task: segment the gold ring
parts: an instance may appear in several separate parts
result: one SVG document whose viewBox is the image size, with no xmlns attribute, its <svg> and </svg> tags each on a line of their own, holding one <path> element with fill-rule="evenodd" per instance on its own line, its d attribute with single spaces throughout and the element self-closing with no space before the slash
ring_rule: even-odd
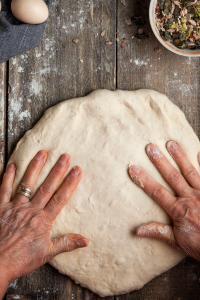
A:
<svg viewBox="0 0 200 300">
<path fill-rule="evenodd" d="M 24 186 L 21 185 L 18 187 L 17 194 L 21 194 L 29 198 L 29 202 L 32 196 L 33 192 L 33 191 L 28 188 Z"/>
</svg>

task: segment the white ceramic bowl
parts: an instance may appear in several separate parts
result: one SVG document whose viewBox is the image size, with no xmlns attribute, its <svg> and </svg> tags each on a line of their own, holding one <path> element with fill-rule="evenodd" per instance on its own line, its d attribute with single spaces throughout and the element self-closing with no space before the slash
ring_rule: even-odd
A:
<svg viewBox="0 0 200 300">
<path fill-rule="evenodd" d="M 155 12 L 156 6 L 158 0 L 151 0 L 150 5 L 149 11 L 149 15 L 151 27 L 156 37 L 162 45 L 168 49 L 169 50 L 175 53 L 183 56 L 192 57 L 196 57 L 200 56 L 200 50 L 181 49 L 179 49 L 172 44 L 162 39 L 156 26 L 156 16 Z"/>
</svg>

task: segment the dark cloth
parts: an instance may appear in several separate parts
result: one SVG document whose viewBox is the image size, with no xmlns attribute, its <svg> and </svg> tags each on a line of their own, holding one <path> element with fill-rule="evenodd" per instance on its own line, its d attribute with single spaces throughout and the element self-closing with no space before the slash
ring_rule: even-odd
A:
<svg viewBox="0 0 200 300">
<path fill-rule="evenodd" d="M 37 25 L 25 24 L 18 20 L 14 17 L 11 11 L 11 0 L 0 0 L 2 5 L 2 9 L 0 13 L 0 63 L 4 62 L 16 55 L 23 52 L 35 47 L 39 45 L 41 40 L 42 36 L 46 23 L 47 22 Z M 45 0 L 45 3 L 49 6 L 52 0 Z"/>
</svg>

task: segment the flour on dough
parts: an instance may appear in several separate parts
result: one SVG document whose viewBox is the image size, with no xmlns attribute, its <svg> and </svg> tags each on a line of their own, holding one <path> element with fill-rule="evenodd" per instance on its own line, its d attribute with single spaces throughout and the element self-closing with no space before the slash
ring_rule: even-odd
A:
<svg viewBox="0 0 200 300">
<path fill-rule="evenodd" d="M 171 268 L 183 259 L 184 255 L 165 243 L 155 240 L 136 237 L 134 233 L 135 229 L 144 223 L 155 221 L 170 225 L 171 221 L 163 209 L 131 181 L 126 170 L 129 163 L 143 166 L 149 174 L 171 191 L 170 188 L 150 161 L 145 152 L 146 145 L 151 142 L 158 146 L 174 166 L 176 166 L 166 149 L 166 141 L 175 140 L 187 153 L 189 158 L 198 171 L 197 153 L 200 149 L 199 140 L 186 120 L 184 114 L 165 96 L 152 90 L 120 91 L 97 90 L 86 97 L 65 101 L 47 110 L 43 117 L 32 130 L 28 131 L 18 144 L 9 162 L 15 162 L 17 166 L 17 174 L 14 185 L 14 194 L 30 161 L 40 149 L 49 151 L 48 160 L 39 178 L 35 190 L 39 187 L 62 153 L 70 153 L 72 160 L 71 167 L 78 165 L 83 168 L 83 176 L 81 182 L 68 203 L 55 220 L 52 232 L 52 237 L 70 233 L 82 234 L 90 239 L 89 247 L 68 253 L 64 253 L 57 256 L 49 263 L 61 272 L 69 276 L 81 285 L 88 288 L 101 296 L 126 293 L 135 289 L 139 289 L 151 279 Z"/>
</svg>

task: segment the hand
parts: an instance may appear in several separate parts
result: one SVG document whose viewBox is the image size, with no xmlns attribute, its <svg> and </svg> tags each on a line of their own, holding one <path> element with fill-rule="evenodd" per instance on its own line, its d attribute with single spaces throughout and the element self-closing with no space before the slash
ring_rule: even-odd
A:
<svg viewBox="0 0 200 300">
<path fill-rule="evenodd" d="M 130 166 L 129 173 L 132 180 L 139 186 L 159 204 L 162 206 L 171 217 L 174 223 L 173 227 L 155 222 L 140 226 L 136 231 L 137 236 L 142 237 L 147 237 L 163 241 L 169 244 L 188 255 L 200 261 L 200 177 L 197 171 L 187 158 L 187 156 L 181 148 L 174 142 L 171 141 L 167 143 L 167 149 L 174 160 L 182 172 L 182 175 L 177 171 L 155 145 L 149 144 L 146 149 L 149 158 L 178 196 L 172 195 L 169 191 L 147 174 L 142 168 L 135 166 Z M 199 153 L 198 155 L 198 161 L 200 160 Z"/>
<path fill-rule="evenodd" d="M 17 278 L 30 273 L 50 260 L 56 255 L 62 252 L 70 251 L 79 248 L 88 246 L 88 239 L 78 234 L 69 234 L 56 238 L 52 240 L 50 236 L 53 222 L 63 207 L 67 202 L 80 181 L 82 172 L 80 167 L 76 167 L 71 170 L 57 191 L 56 190 L 59 184 L 69 167 L 70 163 L 70 155 L 64 154 L 59 159 L 44 182 L 30 202 L 26 196 L 19 194 L 11 201 L 12 186 L 14 181 L 16 168 L 14 164 L 9 165 L 3 179 L 0 189 L 0 298 L 4 294 L 9 283 Z M 40 151 L 31 162 L 20 184 L 32 190 L 36 182 L 38 176 L 47 159 L 47 153 L 44 151 Z"/>
</svg>

